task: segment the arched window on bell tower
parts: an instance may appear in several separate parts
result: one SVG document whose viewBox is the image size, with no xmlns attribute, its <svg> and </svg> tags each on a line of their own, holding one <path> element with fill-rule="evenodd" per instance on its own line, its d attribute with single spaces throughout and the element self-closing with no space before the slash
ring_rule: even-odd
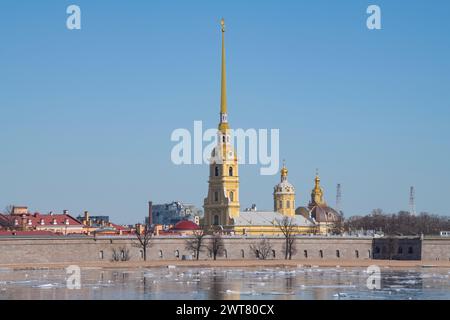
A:
<svg viewBox="0 0 450 320">
<path fill-rule="evenodd" d="M 214 215 L 213 225 L 214 224 L 215 225 L 219 225 L 219 216 L 218 215 Z"/>
<path fill-rule="evenodd" d="M 216 177 L 219 176 L 219 167 L 217 166 L 215 166 L 215 175 Z"/>
<path fill-rule="evenodd" d="M 233 167 L 230 166 L 229 169 L 229 176 L 233 176 Z"/>
<path fill-rule="evenodd" d="M 232 190 L 229 195 L 230 195 L 230 201 L 234 201 L 234 193 Z"/>
</svg>

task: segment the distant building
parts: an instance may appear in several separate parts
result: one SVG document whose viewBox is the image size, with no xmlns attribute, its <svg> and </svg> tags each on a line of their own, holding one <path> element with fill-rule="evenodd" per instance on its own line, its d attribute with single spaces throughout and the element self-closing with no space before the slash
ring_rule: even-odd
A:
<svg viewBox="0 0 450 320">
<path fill-rule="evenodd" d="M 179 222 L 173 226 L 173 227 L 168 230 L 167 234 L 190 235 L 192 235 L 195 231 L 200 229 L 199 225 L 191 221 L 184 220 Z"/>
<path fill-rule="evenodd" d="M 84 211 L 84 215 L 80 215 L 76 218 L 86 226 L 103 226 L 107 225 L 110 221 L 110 220 L 109 216 L 91 216 L 88 211 Z"/>
<path fill-rule="evenodd" d="M 78 216 L 77 219 L 79 221 L 83 224 L 84 229 L 84 233 L 91 235 L 91 234 L 98 235 L 126 235 L 132 233 L 132 228 L 125 226 L 118 225 L 111 222 L 109 216 L 91 216 L 88 211 L 85 211 L 83 216 Z"/>
<path fill-rule="evenodd" d="M 333 228 L 342 220 L 342 215 L 332 208 L 328 206 L 324 199 L 324 194 L 323 190 L 320 185 L 320 178 L 318 174 L 316 174 L 315 181 L 315 185 L 311 193 L 311 200 L 308 205 L 308 207 L 300 207 L 296 209 L 296 215 L 301 215 L 313 221 L 319 228 L 319 233 L 328 233 L 332 232 Z"/>
<path fill-rule="evenodd" d="M 196 205 L 182 203 L 177 201 L 172 202 L 164 204 L 156 204 L 152 205 L 152 224 L 159 225 L 174 225 L 178 222 L 184 220 L 188 220 L 198 224 L 199 219 L 203 216 L 203 211 L 194 206 Z M 148 216 L 145 220 L 147 225 L 149 222 Z"/>
<path fill-rule="evenodd" d="M 69 214 L 67 210 L 64 210 L 63 214 L 55 214 L 51 213 L 47 214 L 41 214 L 37 212 L 33 214 L 29 212 L 27 207 L 13 207 L 11 214 L 7 215 L 0 215 L 0 224 L 4 229 L 22 231 L 48 231 L 60 234 L 83 234 L 83 224 Z"/>
</svg>

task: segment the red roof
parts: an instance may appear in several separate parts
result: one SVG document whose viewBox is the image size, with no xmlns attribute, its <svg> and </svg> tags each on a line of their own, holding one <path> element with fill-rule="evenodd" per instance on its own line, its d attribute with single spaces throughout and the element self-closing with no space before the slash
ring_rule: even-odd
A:
<svg viewBox="0 0 450 320">
<path fill-rule="evenodd" d="M 13 215 L 3 215 L 3 217 L 10 220 L 14 225 L 16 221 L 18 226 L 24 224 L 30 227 L 45 226 L 62 226 L 60 225 L 69 226 L 82 226 L 82 223 L 77 220 L 71 216 L 67 214 L 47 214 L 43 215 L 37 212 L 33 214 Z"/>
<path fill-rule="evenodd" d="M 175 226 L 171 229 L 174 230 L 198 230 L 199 228 L 199 226 L 195 223 L 191 221 L 185 220 L 184 220 L 175 224 Z"/>
</svg>

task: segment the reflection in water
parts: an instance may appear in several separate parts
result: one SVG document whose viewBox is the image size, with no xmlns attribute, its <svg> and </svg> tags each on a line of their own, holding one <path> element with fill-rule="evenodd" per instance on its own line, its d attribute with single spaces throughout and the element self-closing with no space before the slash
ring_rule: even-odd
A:
<svg viewBox="0 0 450 320">
<path fill-rule="evenodd" d="M 382 269 L 380 290 L 369 290 L 366 286 L 367 275 L 364 268 L 244 268 L 239 270 L 231 268 L 180 268 L 118 269 L 85 268 L 81 270 L 82 286 L 80 290 L 70 290 L 66 288 L 66 277 L 65 270 L 22 270 L 0 269 L 0 299 L 184 299 L 207 299 L 216 300 L 239 299 L 361 299 L 450 299 L 449 269 L 422 269 L 400 270 Z"/>
</svg>

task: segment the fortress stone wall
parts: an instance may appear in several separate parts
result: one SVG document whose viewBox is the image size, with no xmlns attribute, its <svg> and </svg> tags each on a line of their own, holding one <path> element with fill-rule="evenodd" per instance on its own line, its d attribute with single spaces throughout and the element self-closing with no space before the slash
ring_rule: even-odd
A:
<svg viewBox="0 0 450 320">
<path fill-rule="evenodd" d="M 0 238 L 0 264 L 85 262 L 110 261 L 115 249 L 119 254 L 121 250 L 129 251 L 130 261 L 143 261 L 142 249 L 136 245 L 137 240 L 122 237 L 108 238 L 55 237 L 49 238 L 12 238 Z M 301 237 L 296 240 L 296 252 L 292 259 L 306 260 L 311 259 L 337 260 L 374 259 L 384 259 L 374 253 L 375 247 L 380 245 L 380 239 L 365 238 L 325 237 Z M 193 253 L 186 250 L 186 237 L 173 238 L 157 237 L 152 240 L 152 244 L 147 253 L 147 260 L 176 260 L 191 257 Z M 255 255 L 250 248 L 251 244 L 258 243 L 262 238 L 246 237 L 224 237 L 225 253 L 217 259 L 256 259 Z M 414 260 L 450 260 L 450 239 L 419 239 L 419 246 L 421 240 L 421 256 L 414 256 Z M 269 259 L 284 259 L 284 252 L 283 247 L 284 239 L 280 237 L 269 238 L 274 250 L 270 255 Z M 201 260 L 210 259 L 209 253 L 207 249 L 199 255 Z M 405 249 L 405 258 L 398 256 L 391 258 L 396 260 L 411 259 Z M 418 252 L 415 245 L 414 253 Z"/>
<path fill-rule="evenodd" d="M 441 238 L 435 237 L 437 238 L 430 238 L 422 240 L 422 260 L 433 261 L 450 261 L 450 238 Z"/>
</svg>

